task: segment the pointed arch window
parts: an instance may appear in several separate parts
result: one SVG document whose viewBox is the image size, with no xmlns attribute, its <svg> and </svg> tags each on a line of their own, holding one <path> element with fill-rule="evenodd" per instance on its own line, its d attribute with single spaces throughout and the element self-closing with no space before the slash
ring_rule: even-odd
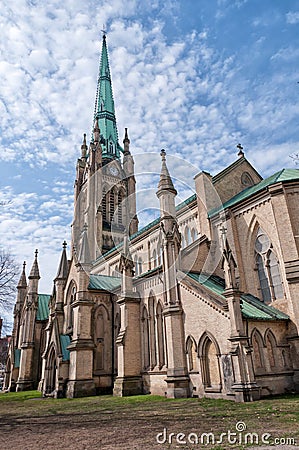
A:
<svg viewBox="0 0 299 450">
<path fill-rule="evenodd" d="M 195 341 L 193 337 L 189 336 L 188 337 L 186 343 L 187 360 L 188 364 L 188 368 L 189 372 L 195 371 L 196 370 L 197 360 L 197 350 Z"/>
<path fill-rule="evenodd" d="M 76 288 L 73 284 L 69 290 L 67 301 L 67 331 L 66 329 L 67 334 L 71 335 L 73 334 L 74 320 L 74 315 L 73 304 L 76 298 Z"/>
<path fill-rule="evenodd" d="M 108 353 L 111 343 L 111 329 L 109 323 L 109 314 L 104 305 L 99 305 L 96 309 L 94 313 L 94 342 L 95 346 L 94 353 L 94 372 L 98 371 L 107 370 L 108 358 Z"/>
<path fill-rule="evenodd" d="M 269 364 L 271 368 L 272 369 L 278 365 L 277 350 L 277 345 L 276 340 L 271 330 L 267 330 L 265 334 L 265 340 L 267 351 Z"/>
<path fill-rule="evenodd" d="M 123 207 L 122 209 L 123 193 L 120 191 L 119 190 L 118 197 L 118 208 L 117 212 L 118 216 L 118 225 L 122 225 L 123 220 L 122 219 L 122 215 Z"/>
<path fill-rule="evenodd" d="M 191 244 L 192 240 L 191 232 L 189 226 L 186 226 L 185 231 L 185 243 L 186 247 Z"/>
<path fill-rule="evenodd" d="M 156 350 L 156 326 L 155 307 L 156 301 L 154 297 L 151 296 L 149 299 L 149 327 L 150 349 L 150 368 L 152 369 L 157 365 Z"/>
<path fill-rule="evenodd" d="M 195 228 L 192 228 L 191 233 L 191 237 L 193 243 L 196 239 L 196 235 L 197 235 Z"/>
<path fill-rule="evenodd" d="M 136 277 L 139 273 L 139 271 L 138 258 L 136 254 L 134 258 L 135 275 Z"/>
<path fill-rule="evenodd" d="M 157 253 L 158 265 L 160 266 L 162 263 L 162 249 L 161 244 L 162 243 L 158 242 L 157 249 Z"/>
<path fill-rule="evenodd" d="M 138 273 L 141 274 L 142 272 L 142 259 L 143 258 L 139 257 L 138 262 Z"/>
<path fill-rule="evenodd" d="M 56 354 L 54 346 L 52 346 L 51 350 L 50 350 L 47 362 L 45 376 L 46 374 L 46 382 L 45 393 L 48 394 L 52 394 L 54 390 L 55 391 L 56 387 L 57 371 Z"/>
<path fill-rule="evenodd" d="M 159 301 L 157 305 L 156 312 L 157 333 L 157 339 L 158 355 L 158 359 L 159 369 L 160 369 L 164 366 L 165 362 L 164 343 L 164 333 L 163 322 L 162 307 L 160 301 Z"/>
<path fill-rule="evenodd" d="M 108 220 L 107 213 L 107 194 L 105 190 L 103 192 L 102 204 L 103 220 L 106 221 Z"/>
<path fill-rule="evenodd" d="M 143 353 L 143 367 L 144 371 L 149 369 L 150 362 L 150 358 L 149 337 L 149 323 L 147 310 L 145 306 L 144 305 L 142 316 L 142 333 Z"/>
<path fill-rule="evenodd" d="M 201 365 L 202 379 L 205 390 L 213 392 L 221 392 L 222 386 L 220 368 L 219 360 L 220 356 L 220 352 L 218 344 L 216 340 L 210 335 L 204 333 L 199 343 L 198 353 L 200 360 Z"/>
<path fill-rule="evenodd" d="M 255 242 L 255 250 L 256 270 L 257 270 L 262 298 L 265 303 L 269 303 L 274 300 L 284 296 L 279 266 L 279 262 L 275 254 L 271 243 L 268 237 L 261 228 L 259 228 Z"/>
<path fill-rule="evenodd" d="M 156 268 L 157 266 L 157 253 L 155 248 L 153 251 L 153 268 Z"/>
<path fill-rule="evenodd" d="M 110 221 L 111 223 L 114 219 L 115 205 L 115 194 L 113 188 L 110 192 Z"/>
<path fill-rule="evenodd" d="M 264 348 L 263 339 L 261 335 L 258 330 L 255 329 L 252 334 L 251 339 L 253 350 L 253 361 L 255 372 L 258 374 L 265 371 L 264 352 Z"/>
</svg>

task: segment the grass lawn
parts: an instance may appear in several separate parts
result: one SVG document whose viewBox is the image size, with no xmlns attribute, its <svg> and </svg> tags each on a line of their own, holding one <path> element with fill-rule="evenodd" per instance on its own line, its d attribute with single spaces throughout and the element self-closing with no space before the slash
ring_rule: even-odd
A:
<svg viewBox="0 0 299 450">
<path fill-rule="evenodd" d="M 190 448 L 194 449 L 211 448 L 218 450 L 231 449 L 244 449 L 250 447 L 262 447 L 270 444 L 277 448 L 292 448 L 285 444 L 299 445 L 299 396 L 284 396 L 243 404 L 222 400 L 196 399 L 168 399 L 156 396 L 141 396 L 121 398 L 105 396 L 76 399 L 42 399 L 37 391 L 0 394 L 0 449 L 18 450 L 31 450 L 49 448 L 57 450 L 133 449 L 155 449 Z"/>
</svg>

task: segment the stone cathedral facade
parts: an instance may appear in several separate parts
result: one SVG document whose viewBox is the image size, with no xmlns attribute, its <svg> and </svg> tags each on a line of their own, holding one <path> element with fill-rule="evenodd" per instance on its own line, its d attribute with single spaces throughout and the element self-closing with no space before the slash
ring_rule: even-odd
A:
<svg viewBox="0 0 299 450">
<path fill-rule="evenodd" d="M 46 396 L 75 397 L 106 393 L 122 396 L 149 393 L 172 397 L 195 396 L 249 401 L 273 394 L 299 391 L 299 170 L 283 169 L 264 180 L 246 159 L 241 147 L 235 162 L 214 176 L 202 171 L 195 176 L 195 194 L 176 206 L 175 200 L 177 193 L 167 166 L 166 153 L 161 150 L 161 172 L 156 194 L 160 205 L 160 217 L 139 230 L 136 210 L 136 184 L 127 128 L 124 135 L 123 146 L 119 145 L 106 40 L 104 35 L 103 40 L 91 142 L 88 146 L 84 137 L 76 169 L 72 239 L 69 253 L 64 241 L 52 292 L 48 296 L 39 292 L 40 274 L 37 251 L 28 279 L 24 265 L 17 288 L 18 292 L 14 312 L 14 326 L 6 369 L 5 390 L 18 391 L 37 388 Z"/>
</svg>

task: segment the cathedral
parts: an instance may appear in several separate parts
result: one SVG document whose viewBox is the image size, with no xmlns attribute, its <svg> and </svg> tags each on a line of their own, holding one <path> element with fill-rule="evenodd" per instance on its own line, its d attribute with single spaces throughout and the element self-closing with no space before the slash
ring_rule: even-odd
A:
<svg viewBox="0 0 299 450">
<path fill-rule="evenodd" d="M 44 396 L 72 398 L 107 393 L 119 396 L 154 394 L 171 398 L 188 397 L 202 397 L 232 399 L 239 402 L 252 401 L 269 395 L 299 392 L 299 169 L 283 169 L 264 180 L 246 158 L 241 146 L 234 162 L 219 173 L 199 172 L 194 178 L 194 194 L 181 203 L 176 205 L 177 192 L 167 165 L 167 153 L 161 149 L 160 177 L 156 192 L 160 207 L 160 216 L 141 229 L 138 225 L 134 163 L 127 128 L 124 133 L 123 146 L 119 144 L 106 39 L 104 34 L 102 46 L 91 142 L 87 144 L 85 134 L 76 167 L 72 240 L 69 246 L 64 241 L 52 290 L 46 295 L 39 292 L 40 271 L 37 250 L 28 278 L 24 265 L 17 288 L 13 330 L 6 367 L 4 389 L 8 391 L 39 389 Z"/>
</svg>

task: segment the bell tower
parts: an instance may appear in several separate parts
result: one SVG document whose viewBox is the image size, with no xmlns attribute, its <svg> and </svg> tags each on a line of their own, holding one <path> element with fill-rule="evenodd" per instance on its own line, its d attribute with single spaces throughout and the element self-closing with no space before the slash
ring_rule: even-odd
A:
<svg viewBox="0 0 299 450">
<path fill-rule="evenodd" d="M 88 242 L 90 251 L 91 263 L 121 242 L 126 228 L 130 235 L 136 232 L 138 228 L 138 222 L 136 214 L 136 204 L 134 166 L 134 161 L 129 149 L 127 128 L 124 139 L 125 151 L 119 143 L 114 102 L 106 38 L 104 33 L 102 41 L 102 47 L 96 93 L 96 97 L 93 118 L 93 131 L 90 144 L 87 146 L 85 134 L 81 148 L 81 156 L 77 163 L 77 174 L 75 184 L 75 205 L 74 218 L 72 226 L 72 249 L 79 255 L 82 243 L 83 229 L 87 229 Z"/>
</svg>

